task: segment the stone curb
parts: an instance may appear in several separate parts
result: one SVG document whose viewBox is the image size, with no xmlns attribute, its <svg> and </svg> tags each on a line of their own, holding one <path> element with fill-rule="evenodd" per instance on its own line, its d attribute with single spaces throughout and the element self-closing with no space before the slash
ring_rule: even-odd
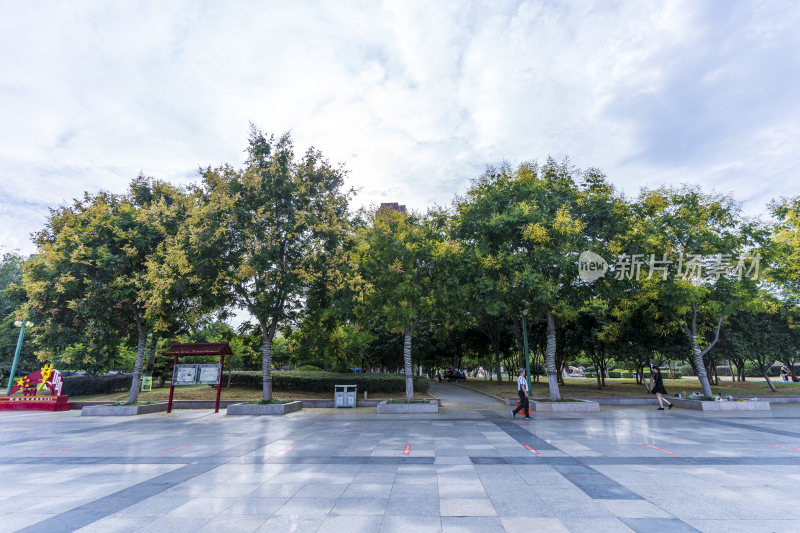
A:
<svg viewBox="0 0 800 533">
<path fill-rule="evenodd" d="M 431 402 L 425 403 L 417 402 L 409 404 L 407 403 L 386 403 L 386 401 L 382 401 L 377 407 L 377 414 L 407 414 L 430 413 L 439 413 L 439 402 Z"/>
<path fill-rule="evenodd" d="M 157 403 L 142 405 L 109 405 L 108 403 L 101 405 L 96 405 L 86 406 L 81 409 L 81 416 L 131 416 L 161 412 L 166 412 L 167 408 L 167 401 L 161 403 Z"/>
<path fill-rule="evenodd" d="M 293 401 L 283 404 L 254 404 L 238 403 L 228 406 L 226 410 L 226 415 L 283 415 L 291 412 L 300 411 L 303 407 L 303 401 Z"/>
</svg>

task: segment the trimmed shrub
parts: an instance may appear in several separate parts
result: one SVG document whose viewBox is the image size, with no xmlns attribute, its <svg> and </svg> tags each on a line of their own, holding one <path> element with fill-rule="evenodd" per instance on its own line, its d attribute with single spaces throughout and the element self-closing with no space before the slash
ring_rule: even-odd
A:
<svg viewBox="0 0 800 533">
<path fill-rule="evenodd" d="M 322 372 L 322 369 L 316 366 L 312 365 L 303 365 L 301 366 L 300 366 L 295 369 L 296 371 L 307 372 Z"/>
<path fill-rule="evenodd" d="M 131 386 L 132 375 L 128 374 L 122 374 L 118 375 L 92 376 L 77 376 L 64 378 L 64 387 L 62 393 L 69 396 L 81 396 L 129 391 Z"/>
<path fill-rule="evenodd" d="M 355 374 L 343 374 L 315 371 L 310 372 L 296 371 L 274 371 L 272 375 L 274 391 L 294 391 L 333 393 L 335 385 L 344 384 L 356 385 L 359 391 L 367 391 L 371 393 L 401 393 L 405 391 L 405 376 L 397 374 L 381 374 L 377 373 Z M 231 385 L 254 388 L 262 388 L 262 377 L 261 372 L 256 371 L 240 372 L 232 372 Z M 414 376 L 414 392 L 427 392 L 431 381 L 425 376 Z"/>
</svg>

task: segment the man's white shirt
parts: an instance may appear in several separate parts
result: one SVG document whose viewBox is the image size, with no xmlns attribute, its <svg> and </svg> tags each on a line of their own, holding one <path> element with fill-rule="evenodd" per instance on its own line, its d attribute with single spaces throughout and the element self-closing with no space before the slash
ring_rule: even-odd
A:
<svg viewBox="0 0 800 533">
<path fill-rule="evenodd" d="M 523 376 L 519 376 L 518 379 L 518 391 L 521 390 L 526 390 L 527 392 L 527 382 L 525 377 Z"/>
</svg>

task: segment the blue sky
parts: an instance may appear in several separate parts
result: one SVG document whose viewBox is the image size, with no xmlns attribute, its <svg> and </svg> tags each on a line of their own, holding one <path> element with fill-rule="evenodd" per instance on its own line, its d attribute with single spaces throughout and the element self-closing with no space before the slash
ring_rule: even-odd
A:
<svg viewBox="0 0 800 533">
<path fill-rule="evenodd" d="M 90 190 L 122 191 L 139 172 L 181 184 L 196 179 L 198 166 L 242 163 L 250 120 L 267 132 L 292 131 L 298 151 L 312 144 L 349 170 L 348 184 L 357 190 L 356 205 L 395 200 L 417 209 L 448 202 L 489 164 L 568 156 L 578 168 L 600 167 L 627 196 L 636 195 L 641 188 L 688 182 L 735 195 L 749 214 L 762 214 L 769 199 L 800 194 L 796 170 L 800 161 L 800 4 L 788 1 L 667 1 L 377 2 L 21 1 L 0 0 L 0 246 L 25 253 L 35 251 L 28 235 L 43 226 L 50 208 Z"/>
</svg>

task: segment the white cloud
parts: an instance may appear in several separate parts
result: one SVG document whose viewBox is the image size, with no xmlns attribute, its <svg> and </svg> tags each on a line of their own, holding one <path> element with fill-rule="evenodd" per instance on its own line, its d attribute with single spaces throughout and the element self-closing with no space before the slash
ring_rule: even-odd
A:
<svg viewBox="0 0 800 533">
<path fill-rule="evenodd" d="M 13 2 L 0 2 L 0 192 L 0 244 L 32 252 L 28 234 L 41 228 L 50 207 L 100 187 L 120 192 L 140 172 L 181 183 L 194 179 L 197 166 L 242 163 L 249 121 L 277 134 L 292 129 L 298 150 L 312 144 L 350 170 L 349 184 L 360 190 L 356 202 L 400 201 L 416 208 L 447 202 L 489 163 L 569 155 L 576 165 L 601 167 L 629 195 L 643 186 L 688 181 L 721 191 L 733 191 L 751 213 L 761 212 L 769 198 L 800 193 L 794 174 L 800 152 L 800 118 L 797 104 L 799 8 L 792 2 L 541 2 L 391 2 L 293 2 Z"/>
</svg>

